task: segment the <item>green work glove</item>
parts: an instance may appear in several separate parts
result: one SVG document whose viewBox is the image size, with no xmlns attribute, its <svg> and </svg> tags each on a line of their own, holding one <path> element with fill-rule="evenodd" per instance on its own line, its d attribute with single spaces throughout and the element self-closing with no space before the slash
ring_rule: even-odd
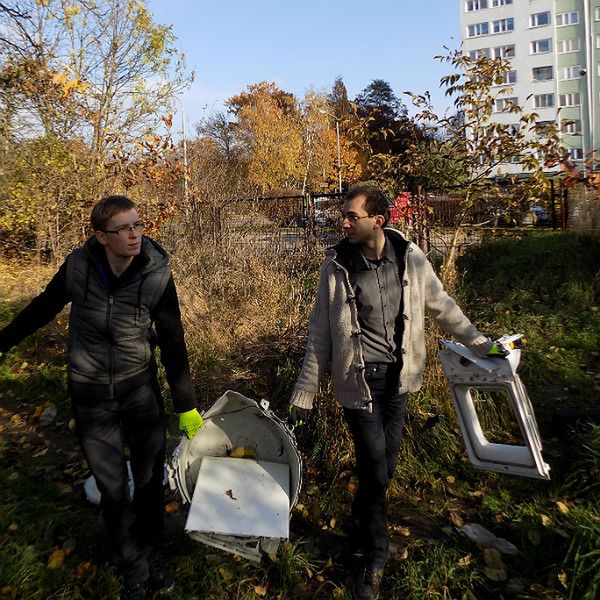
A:
<svg viewBox="0 0 600 600">
<path fill-rule="evenodd" d="M 203 420 L 197 409 L 193 409 L 179 414 L 179 429 L 185 433 L 188 439 L 192 439 L 203 424 Z"/>
<path fill-rule="evenodd" d="M 500 347 L 495 341 L 487 352 L 485 356 L 491 358 L 505 358 L 509 354 L 508 350 L 507 350 L 500 345 Z"/>
<path fill-rule="evenodd" d="M 309 409 L 302 408 L 292 404 L 290 404 L 288 408 L 288 424 L 294 427 L 298 427 L 302 425 L 307 421 L 309 413 Z"/>
</svg>

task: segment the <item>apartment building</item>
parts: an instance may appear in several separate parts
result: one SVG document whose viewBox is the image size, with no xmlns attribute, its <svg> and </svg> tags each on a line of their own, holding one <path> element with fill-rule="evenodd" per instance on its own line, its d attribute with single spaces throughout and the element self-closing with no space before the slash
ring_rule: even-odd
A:
<svg viewBox="0 0 600 600">
<path fill-rule="evenodd" d="M 583 158 L 600 149 L 600 0 L 460 0 L 463 51 L 474 57 L 481 53 L 491 57 L 502 57 L 510 60 L 511 70 L 506 76 L 504 84 L 513 88 L 509 97 L 526 111 L 539 113 L 539 122 L 554 122 L 559 129 L 562 143 L 574 161 L 583 169 Z M 501 98 L 496 104 L 494 118 L 497 122 L 517 126 L 515 115 L 503 112 L 503 102 Z M 508 174 L 522 171 L 516 161 L 500 169 Z"/>
</svg>

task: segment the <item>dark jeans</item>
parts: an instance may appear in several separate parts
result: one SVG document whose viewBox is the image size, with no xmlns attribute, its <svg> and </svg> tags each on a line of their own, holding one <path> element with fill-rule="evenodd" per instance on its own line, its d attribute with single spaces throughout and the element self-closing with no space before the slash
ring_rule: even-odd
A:
<svg viewBox="0 0 600 600">
<path fill-rule="evenodd" d="M 157 545 L 163 538 L 163 486 L 165 447 L 165 428 L 162 403 L 156 384 L 145 384 L 114 400 L 91 401 L 83 398 L 74 398 L 72 403 L 77 433 L 86 459 L 102 495 L 101 503 L 103 518 L 108 532 L 114 561 L 129 585 L 147 580 L 149 575 L 147 557 L 149 547 Z M 124 450 L 126 444 L 130 450 L 130 461 L 135 487 L 133 501 L 129 499 L 128 480 Z"/>
<path fill-rule="evenodd" d="M 407 398 L 407 394 L 396 395 L 399 371 L 398 365 L 367 365 L 365 376 L 372 398 L 372 412 L 356 409 L 344 409 L 344 414 L 354 441 L 357 464 L 358 485 L 352 508 L 352 517 L 357 520 L 367 568 L 383 568 L 387 562 L 389 549 L 387 523 L 386 492 L 395 470 L 403 429 Z"/>
</svg>

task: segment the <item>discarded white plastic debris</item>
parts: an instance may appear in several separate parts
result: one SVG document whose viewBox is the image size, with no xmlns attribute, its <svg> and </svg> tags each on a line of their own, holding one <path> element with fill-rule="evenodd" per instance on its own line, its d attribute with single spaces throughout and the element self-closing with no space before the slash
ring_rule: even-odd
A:
<svg viewBox="0 0 600 600">
<path fill-rule="evenodd" d="M 101 501 L 101 494 L 99 490 L 94 475 L 88 477 L 84 483 L 84 490 L 88 501 L 94 504 L 99 505 Z M 130 461 L 126 461 L 128 475 L 129 498 L 133 498 L 134 484 Z"/>
<path fill-rule="evenodd" d="M 494 548 L 503 554 L 510 555 L 519 554 L 518 548 L 504 538 L 499 538 L 494 534 L 479 524 L 475 523 L 468 523 L 460 527 L 456 528 L 461 532 L 469 539 L 482 548 Z"/>
<path fill-rule="evenodd" d="M 39 417 L 38 424 L 43 427 L 51 424 L 55 419 L 57 415 L 57 408 L 55 404 L 51 404 L 44 409 L 41 413 Z"/>
<path fill-rule="evenodd" d="M 179 492 L 184 502 L 192 504 L 185 529 L 193 539 L 254 561 L 260 561 L 263 554 L 274 554 L 281 540 L 288 538 L 289 512 L 296 503 L 301 485 L 302 464 L 293 433 L 269 408 L 269 403 L 263 400 L 259 403 L 236 392 L 226 391 L 203 416 L 204 424 L 192 440 L 183 437 L 167 466 L 171 488 Z M 240 454 L 249 458 L 233 458 L 231 453 L 236 456 Z"/>
<path fill-rule="evenodd" d="M 523 336 L 519 334 L 511 336 L 504 336 L 495 342 L 509 351 L 505 359 L 480 357 L 461 344 L 445 340 L 441 342 L 440 358 L 447 378 L 462 434 L 470 461 L 475 467 L 499 472 L 550 480 L 550 468 L 541 455 L 542 445 L 533 409 L 524 385 L 516 372 L 520 361 L 521 350 L 514 346 L 514 342 Z M 482 429 L 470 390 L 506 393 L 509 399 L 525 445 L 498 444 L 488 441 Z"/>
<path fill-rule="evenodd" d="M 185 527 L 186 531 L 203 531 L 217 534 L 285 538 L 289 537 L 289 466 L 285 464 L 266 462 L 258 462 L 252 459 L 215 457 L 207 457 L 202 460 L 190 509 Z"/>
</svg>

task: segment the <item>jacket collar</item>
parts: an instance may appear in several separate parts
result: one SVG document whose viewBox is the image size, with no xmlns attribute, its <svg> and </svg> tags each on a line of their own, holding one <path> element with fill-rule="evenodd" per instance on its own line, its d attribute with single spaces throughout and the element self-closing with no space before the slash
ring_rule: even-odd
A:
<svg viewBox="0 0 600 600">
<path fill-rule="evenodd" d="M 355 272 L 361 268 L 362 257 L 361 257 L 357 247 L 349 242 L 347 238 L 343 238 L 338 244 L 327 249 L 325 255 L 335 261 L 350 272 Z M 398 261 L 403 261 L 407 249 L 411 242 L 405 238 L 403 234 L 391 228 L 385 228 L 384 233 L 388 242 L 394 250 Z"/>
<path fill-rule="evenodd" d="M 150 238 L 143 236 L 139 258 L 134 261 L 135 265 L 135 271 L 142 275 L 149 273 L 163 266 L 168 260 L 166 251 L 156 242 Z M 96 268 L 97 268 L 106 261 L 106 255 L 103 246 L 98 241 L 95 236 L 91 236 L 84 244 L 83 248 L 89 258 Z"/>
</svg>

